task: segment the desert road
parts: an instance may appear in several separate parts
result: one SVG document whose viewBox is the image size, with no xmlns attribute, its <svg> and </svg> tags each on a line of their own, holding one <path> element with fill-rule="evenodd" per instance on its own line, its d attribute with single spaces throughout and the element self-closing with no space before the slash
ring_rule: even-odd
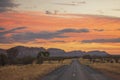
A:
<svg viewBox="0 0 120 80">
<path fill-rule="evenodd" d="M 42 80 L 113 80 L 107 77 L 101 73 L 90 68 L 81 64 L 80 64 L 78 60 L 73 60 L 71 64 L 69 65 L 64 66 L 52 72 L 45 76 Z"/>
</svg>

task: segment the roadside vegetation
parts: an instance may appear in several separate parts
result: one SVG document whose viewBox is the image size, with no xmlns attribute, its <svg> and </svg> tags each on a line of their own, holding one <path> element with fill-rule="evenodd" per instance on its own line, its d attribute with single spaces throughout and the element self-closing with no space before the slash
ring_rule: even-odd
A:
<svg viewBox="0 0 120 80">
<path fill-rule="evenodd" d="M 120 63 L 93 63 L 89 62 L 89 60 L 80 59 L 80 62 L 85 65 L 89 66 L 93 68 L 101 70 L 106 71 L 117 74 L 120 74 Z"/>
<path fill-rule="evenodd" d="M 18 57 L 18 51 L 15 49 L 11 49 L 7 51 L 10 54 L 6 54 L 0 53 L 0 80 L 40 80 L 40 78 L 52 71 L 56 69 L 57 68 L 61 67 L 61 66 L 70 64 L 71 60 L 75 58 L 75 59 L 80 58 L 80 59 L 81 64 L 83 64 L 98 70 L 111 77 L 115 79 L 115 80 L 119 80 L 120 70 L 120 56 L 108 56 L 104 57 L 98 56 L 94 56 L 86 55 L 82 57 L 81 58 L 79 57 L 50 57 L 50 53 L 46 51 L 40 51 L 36 57 L 30 56 Z"/>
<path fill-rule="evenodd" d="M 32 63 L 34 64 L 22 65 L 13 65 L 3 66 L 5 67 L 1 66 L 0 69 L 0 80 L 40 80 L 40 78 L 41 78 L 50 72 L 64 65 L 66 65 L 70 63 L 72 61 L 70 60 L 64 60 L 63 63 L 58 63 L 57 61 L 51 62 L 53 63 L 48 63 L 48 61 L 47 61 L 42 64 L 36 64 Z"/>
<path fill-rule="evenodd" d="M 17 52 L 16 50 L 10 50 L 9 52 L 10 54 L 8 55 L 0 53 L 0 80 L 40 80 L 40 78 L 41 78 L 50 72 L 64 65 L 66 65 L 70 64 L 71 60 L 72 59 L 66 58 L 66 59 L 62 57 L 50 57 L 48 52 L 39 52 L 37 56 L 38 57 L 27 56 L 20 58 L 16 56 Z"/>
<path fill-rule="evenodd" d="M 110 58 L 106 57 L 108 58 L 104 57 L 104 60 L 102 57 L 102 59 L 97 57 L 95 58 L 94 56 L 93 61 L 90 57 L 84 58 L 85 57 L 81 58 L 80 59 L 80 63 L 90 67 L 101 72 L 110 77 L 116 80 L 119 80 L 120 70 L 120 63 L 118 59 L 117 61 L 118 58 L 114 60 L 113 58 L 109 57 Z"/>
</svg>

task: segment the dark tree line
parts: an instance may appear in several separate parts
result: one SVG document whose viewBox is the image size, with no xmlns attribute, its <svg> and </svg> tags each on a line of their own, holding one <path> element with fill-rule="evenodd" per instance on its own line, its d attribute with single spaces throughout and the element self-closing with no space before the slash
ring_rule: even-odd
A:
<svg viewBox="0 0 120 80">
<path fill-rule="evenodd" d="M 0 57 L 0 64 L 1 66 L 10 65 L 19 65 L 32 64 L 34 62 L 38 64 L 42 64 L 45 62 L 43 61 L 48 61 L 50 63 L 53 61 L 58 61 L 58 63 L 64 63 L 62 62 L 66 59 L 78 58 L 80 57 L 50 57 L 50 53 L 46 51 L 40 51 L 37 56 L 38 57 L 27 56 L 19 58 L 18 55 L 19 54 L 17 49 L 11 49 L 6 52 L 10 54 L 5 55 L 7 54 L 2 54 L 1 52 Z"/>
<path fill-rule="evenodd" d="M 39 52 L 37 56 L 37 57 L 30 56 L 20 57 L 22 58 L 17 57 L 18 53 L 19 52 L 15 49 L 11 49 L 11 50 L 6 51 L 10 53 L 6 55 L 7 54 L 0 53 L 0 66 L 10 65 L 23 64 L 31 64 L 35 61 L 37 61 L 38 64 L 42 64 L 44 60 L 44 58 L 45 58 L 49 57 L 49 53 L 47 52 Z"/>
<path fill-rule="evenodd" d="M 86 59 L 87 59 L 92 63 L 120 63 L 120 55 L 116 55 L 104 56 L 94 56 L 86 55 L 81 58 Z"/>
<path fill-rule="evenodd" d="M 8 58 L 7 55 L 0 53 L 0 64 L 1 66 L 5 66 L 8 62 Z"/>
<path fill-rule="evenodd" d="M 49 57 L 50 56 L 49 52 L 39 52 L 37 56 L 37 63 L 42 64 L 45 58 Z"/>
</svg>

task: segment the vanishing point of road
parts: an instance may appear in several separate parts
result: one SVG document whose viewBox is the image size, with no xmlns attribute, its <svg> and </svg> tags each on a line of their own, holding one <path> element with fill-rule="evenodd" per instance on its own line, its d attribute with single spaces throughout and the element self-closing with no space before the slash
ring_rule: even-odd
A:
<svg viewBox="0 0 120 80">
<path fill-rule="evenodd" d="M 78 60 L 72 60 L 72 63 L 69 65 L 64 66 L 52 72 L 45 76 L 42 80 L 113 80 L 107 77 L 101 73 L 95 70 L 94 70 L 91 68 L 87 66 L 80 64 Z"/>
</svg>

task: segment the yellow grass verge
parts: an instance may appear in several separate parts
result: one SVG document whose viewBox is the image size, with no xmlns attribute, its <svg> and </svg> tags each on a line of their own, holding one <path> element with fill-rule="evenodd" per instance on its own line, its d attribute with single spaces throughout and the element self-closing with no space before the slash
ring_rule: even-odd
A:
<svg viewBox="0 0 120 80">
<path fill-rule="evenodd" d="M 71 61 L 68 60 L 63 62 L 65 63 L 63 64 L 57 64 L 59 63 L 50 64 L 46 63 L 41 65 L 40 64 L 36 64 L 24 65 L 19 66 L 15 65 L 10 66 L 0 67 L 0 80 L 35 80 L 39 79 L 40 80 L 40 76 L 41 77 L 46 74 L 59 67 L 65 64 L 67 64 Z"/>
<path fill-rule="evenodd" d="M 80 62 L 83 64 L 88 65 L 93 68 L 95 69 L 102 70 L 114 73 L 119 74 L 120 74 L 120 63 L 90 63 L 89 60 L 84 59 L 80 59 Z"/>
<path fill-rule="evenodd" d="M 106 75 L 107 75 L 116 80 L 119 80 L 120 70 L 120 63 L 90 63 L 89 60 L 81 59 L 80 60 L 81 64 L 88 65 L 93 68 L 98 70 L 102 72 Z"/>
<path fill-rule="evenodd" d="M 119 75 L 120 77 L 120 64 L 118 63 L 97 63 L 93 64 L 90 64 L 91 67 L 100 71 L 106 75 L 114 79 L 115 80 L 120 80 Z"/>
<path fill-rule="evenodd" d="M 90 64 L 90 66 L 96 69 L 102 70 L 114 73 L 119 74 L 120 74 L 120 64 L 118 63 L 93 63 L 95 64 Z"/>
</svg>

